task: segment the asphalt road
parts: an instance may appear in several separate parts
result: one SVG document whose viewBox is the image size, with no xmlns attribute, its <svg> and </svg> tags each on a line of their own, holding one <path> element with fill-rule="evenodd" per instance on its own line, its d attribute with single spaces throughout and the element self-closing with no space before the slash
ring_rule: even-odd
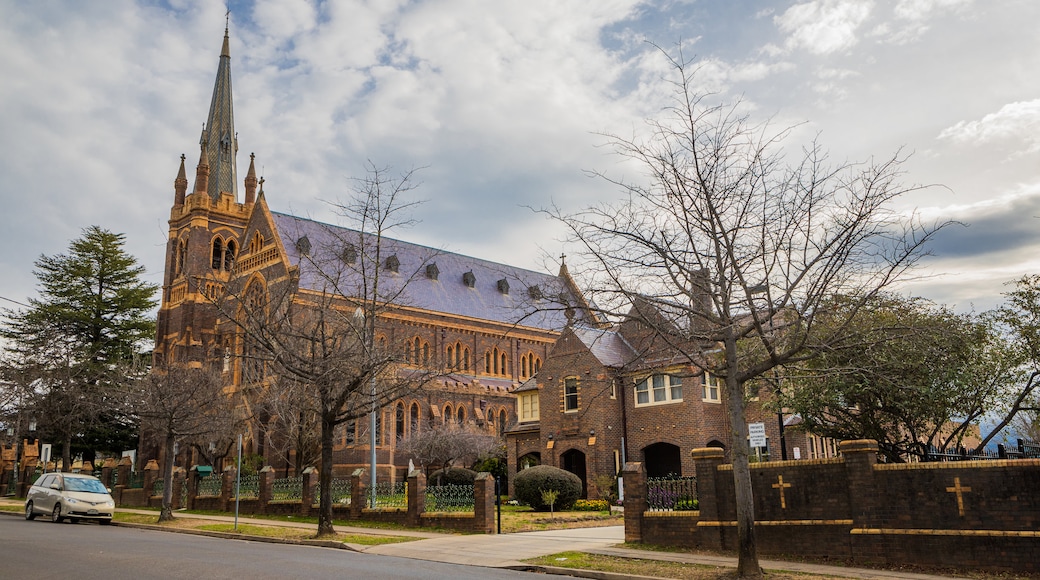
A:
<svg viewBox="0 0 1040 580">
<path fill-rule="evenodd" d="M 109 580 L 126 578 L 143 579 L 228 579 L 363 578 L 367 580 L 450 578 L 454 580 L 531 578 L 537 575 L 509 570 L 459 565 L 357 553 L 345 550 L 219 539 L 192 535 L 109 526 L 103 527 L 95 523 L 55 524 L 40 519 L 30 522 L 4 515 L 0 520 L 0 578 L 67 578 Z"/>
</svg>

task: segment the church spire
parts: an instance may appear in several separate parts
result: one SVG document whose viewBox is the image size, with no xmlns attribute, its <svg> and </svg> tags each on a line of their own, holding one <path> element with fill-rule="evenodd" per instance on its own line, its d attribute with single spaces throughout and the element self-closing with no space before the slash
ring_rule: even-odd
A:
<svg viewBox="0 0 1040 580">
<path fill-rule="evenodd" d="M 255 156 L 252 152 L 250 155 L 250 162 L 246 177 L 244 181 L 245 189 L 245 198 L 244 203 L 247 205 L 255 203 L 255 195 L 257 183 L 254 160 Z"/>
<path fill-rule="evenodd" d="M 237 199 L 237 178 L 236 157 L 238 148 L 237 137 L 234 129 L 230 57 L 228 27 L 226 27 L 207 123 L 201 139 L 206 143 L 207 163 L 210 170 L 206 190 L 212 199 L 217 200 L 222 192 L 230 192 Z"/>
</svg>

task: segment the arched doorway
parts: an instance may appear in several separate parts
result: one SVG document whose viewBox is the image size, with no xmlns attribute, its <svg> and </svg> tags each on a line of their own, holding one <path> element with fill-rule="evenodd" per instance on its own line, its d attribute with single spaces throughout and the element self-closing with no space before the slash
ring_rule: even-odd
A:
<svg viewBox="0 0 1040 580">
<path fill-rule="evenodd" d="M 660 442 L 647 446 L 642 450 L 647 477 L 682 476 L 681 454 L 679 447 L 670 443 Z"/>
<path fill-rule="evenodd" d="M 582 452 L 576 449 L 572 449 L 565 452 L 561 455 L 561 461 L 563 469 L 578 476 L 582 483 L 582 498 L 587 498 L 586 465 L 586 455 Z"/>
</svg>

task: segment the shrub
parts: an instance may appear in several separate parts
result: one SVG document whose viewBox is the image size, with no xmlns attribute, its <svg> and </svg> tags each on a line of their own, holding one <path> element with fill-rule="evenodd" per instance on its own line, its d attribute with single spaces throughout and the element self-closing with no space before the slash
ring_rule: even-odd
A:
<svg viewBox="0 0 1040 580">
<path fill-rule="evenodd" d="M 552 490 L 558 492 L 558 496 L 555 502 L 554 509 L 559 510 L 566 510 L 571 508 L 581 495 L 582 489 L 582 482 L 576 475 L 561 469 L 545 465 L 540 465 L 523 470 L 516 474 L 513 483 L 514 493 L 517 499 L 530 506 L 537 511 L 548 511 L 549 507 L 542 499 L 542 490 Z"/>
<path fill-rule="evenodd" d="M 572 508 L 577 511 L 608 511 L 610 508 L 610 503 L 606 500 L 592 500 L 578 499 Z"/>
<path fill-rule="evenodd" d="M 679 511 L 694 511 L 699 509 L 699 500 L 695 499 L 679 499 L 675 505 L 674 510 Z"/>
<path fill-rule="evenodd" d="M 427 484 L 432 486 L 441 485 L 464 485 L 473 486 L 477 472 L 463 468 L 451 467 L 444 469 L 434 471 L 429 478 Z"/>
</svg>

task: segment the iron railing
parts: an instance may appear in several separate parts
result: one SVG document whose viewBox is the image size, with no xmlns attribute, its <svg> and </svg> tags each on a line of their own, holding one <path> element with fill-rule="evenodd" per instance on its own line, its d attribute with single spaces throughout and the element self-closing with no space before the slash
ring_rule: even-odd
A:
<svg viewBox="0 0 1040 580">
<path fill-rule="evenodd" d="M 666 511 L 695 510 L 697 496 L 696 477 L 663 477 L 647 479 L 647 508 L 652 511 Z"/>
<path fill-rule="evenodd" d="M 376 487 L 376 501 L 375 506 L 378 508 L 407 508 L 407 486 L 406 482 L 402 481 L 393 483 L 389 482 L 377 482 Z"/>
<path fill-rule="evenodd" d="M 303 484 L 303 480 L 302 476 L 274 479 L 272 483 L 272 501 L 300 501 L 302 498 Z"/>
<path fill-rule="evenodd" d="M 197 497 L 211 496 L 221 496 L 222 476 L 219 474 L 215 473 L 210 475 L 203 477 L 198 480 L 197 493 Z"/>
<path fill-rule="evenodd" d="M 473 512 L 475 507 L 473 486 L 457 485 L 427 486 L 425 497 L 425 510 L 429 512 Z"/>
</svg>

